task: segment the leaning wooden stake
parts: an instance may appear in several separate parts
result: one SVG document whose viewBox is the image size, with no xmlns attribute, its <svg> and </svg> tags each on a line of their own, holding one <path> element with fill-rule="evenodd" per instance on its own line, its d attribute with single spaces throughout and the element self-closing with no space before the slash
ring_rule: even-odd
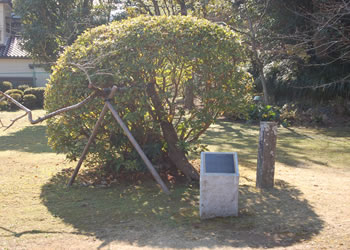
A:
<svg viewBox="0 0 350 250">
<path fill-rule="evenodd" d="M 168 194 L 170 193 L 167 187 L 160 177 L 155 169 L 134 138 L 112 105 L 108 100 L 113 98 L 118 88 L 114 86 L 111 91 L 100 114 L 99 118 L 95 125 L 95 126 L 86 146 L 83 151 L 79 161 L 71 178 L 68 184 L 68 187 L 72 185 L 86 156 L 87 152 L 96 135 L 104 116 L 109 109 L 114 117 L 122 128 L 130 141 L 133 145 L 143 160 L 154 178 L 161 187 L 164 192 Z"/>
<path fill-rule="evenodd" d="M 168 194 L 170 193 L 167 187 L 160 177 L 155 169 L 152 164 L 144 153 L 139 145 L 132 135 L 128 128 L 127 127 L 119 116 L 117 112 L 109 101 L 106 101 L 106 105 L 107 104 L 109 109 L 114 117 L 122 128 L 130 141 L 141 157 L 154 178 L 161 187 L 164 192 Z"/>
<path fill-rule="evenodd" d="M 88 152 L 90 146 L 96 136 L 97 132 L 106 113 L 109 109 L 124 131 L 132 144 L 140 155 L 143 160 L 151 173 L 157 182 L 165 193 L 169 194 L 169 190 L 165 184 L 162 180 L 157 172 L 132 135 L 119 116 L 111 104 L 108 100 L 112 99 L 117 91 L 117 87 L 113 86 L 110 93 L 105 101 L 105 104 L 101 112 L 98 120 L 95 125 L 92 133 L 83 151 L 79 161 L 69 182 L 68 186 L 72 185 Z M 23 105 L 18 102 L 10 96 L 0 91 L 0 96 L 4 96 L 0 100 L 1 101 L 7 99 L 13 103 L 25 112 L 25 113 L 18 117 L 13 120 L 9 126 L 5 126 L 0 119 L 0 125 L 6 129 L 10 128 L 15 122 L 24 117 L 27 116 L 30 123 L 34 124 L 38 123 L 55 116 L 68 111 L 80 108 L 93 99 L 97 96 L 101 96 L 105 97 L 105 92 L 92 84 L 90 79 L 88 75 L 87 75 L 90 83 L 89 88 L 95 90 L 92 94 L 79 103 L 75 104 L 71 106 L 60 109 L 46 115 L 35 120 L 32 119 L 32 111 Z"/>
<path fill-rule="evenodd" d="M 260 122 L 260 130 L 259 143 L 258 156 L 257 169 L 256 186 L 259 188 L 273 188 L 274 184 L 275 160 L 277 132 L 277 124 L 274 122 Z"/>
<path fill-rule="evenodd" d="M 101 123 L 103 119 L 103 118 L 108 110 L 108 108 L 106 104 L 105 104 L 103 108 L 95 125 L 91 135 L 89 138 L 88 142 L 85 147 L 82 153 L 78 163 L 74 171 L 73 175 L 72 175 L 68 184 L 68 186 L 71 186 L 73 184 L 76 177 L 84 160 L 85 160 L 86 155 L 91 144 L 96 136 Z"/>
</svg>

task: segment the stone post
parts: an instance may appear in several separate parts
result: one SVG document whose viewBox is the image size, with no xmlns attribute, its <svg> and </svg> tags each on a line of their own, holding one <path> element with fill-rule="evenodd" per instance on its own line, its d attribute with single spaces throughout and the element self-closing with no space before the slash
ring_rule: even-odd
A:
<svg viewBox="0 0 350 250">
<path fill-rule="evenodd" d="M 257 169 L 256 186 L 259 188 L 273 188 L 274 184 L 274 176 L 276 148 L 277 130 L 277 124 L 274 122 L 260 122 L 260 128 L 259 143 L 258 154 Z"/>
</svg>

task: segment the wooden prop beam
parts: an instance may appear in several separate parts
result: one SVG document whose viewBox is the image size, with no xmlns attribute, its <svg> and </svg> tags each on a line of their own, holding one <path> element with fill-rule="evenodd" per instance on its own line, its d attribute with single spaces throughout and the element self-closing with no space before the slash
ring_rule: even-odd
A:
<svg viewBox="0 0 350 250">
<path fill-rule="evenodd" d="M 144 153 L 143 151 L 129 130 L 120 117 L 117 112 L 109 101 L 106 101 L 106 103 L 113 116 L 117 121 L 122 128 L 129 140 L 137 151 L 149 170 L 154 178 L 161 187 L 164 192 L 168 194 L 170 193 L 167 187 L 155 169 L 152 164 Z"/>
<path fill-rule="evenodd" d="M 137 142 L 112 105 L 108 100 L 112 99 L 117 91 L 117 87 L 113 85 L 112 89 L 105 102 L 104 108 L 100 114 L 99 118 L 95 125 L 95 126 L 86 146 L 83 151 L 80 159 L 70 180 L 68 186 L 72 185 L 86 156 L 87 152 L 97 133 L 97 131 L 108 109 L 110 110 L 113 116 L 117 121 L 122 128 L 126 135 L 141 157 L 154 178 L 161 187 L 166 194 L 170 194 L 169 190 L 147 157 Z"/>
<path fill-rule="evenodd" d="M 91 135 L 89 138 L 88 142 L 85 147 L 82 153 L 78 163 L 72 175 L 68 184 L 67 185 L 68 187 L 72 185 L 74 183 L 75 179 L 86 156 L 88 152 L 88 150 L 90 146 L 97 134 L 99 128 L 103 119 L 103 118 L 108 110 L 108 106 L 105 104 L 94 127 Z"/>
<path fill-rule="evenodd" d="M 98 128 L 99 128 L 104 117 L 109 109 L 114 117 L 122 128 L 130 141 L 133 145 L 145 163 L 154 178 L 161 187 L 164 192 L 168 194 L 170 193 L 167 187 L 160 177 L 159 175 L 130 132 L 112 105 L 109 100 L 113 98 L 117 90 L 117 86 L 113 86 L 110 92 L 105 101 L 105 104 L 93 129 L 92 133 L 82 153 L 78 163 L 69 181 L 68 186 L 70 186 L 74 183 L 75 179 L 88 152 L 90 146 L 97 134 Z M 46 115 L 35 120 L 32 119 L 32 111 L 23 105 L 18 102 L 10 96 L 0 91 L 0 96 L 3 96 L 0 101 L 7 99 L 13 103 L 26 113 L 22 115 L 13 120 L 9 126 L 4 126 L 0 119 L 1 126 L 7 129 L 13 125 L 16 121 L 28 115 L 28 119 L 31 124 L 35 124 L 43 121 L 50 118 L 62 113 L 82 107 L 97 96 L 105 96 L 105 93 L 100 89 L 94 86 L 89 79 L 89 88 L 95 90 L 92 94 L 80 102 L 71 106 L 60 109 Z"/>
</svg>

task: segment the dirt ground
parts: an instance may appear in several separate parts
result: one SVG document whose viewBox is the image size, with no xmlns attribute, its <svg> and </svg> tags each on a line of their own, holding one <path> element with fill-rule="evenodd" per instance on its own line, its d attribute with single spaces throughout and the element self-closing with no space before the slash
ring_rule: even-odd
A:
<svg viewBox="0 0 350 250">
<path fill-rule="evenodd" d="M 198 216 L 198 188 L 173 187 L 171 196 L 167 196 L 161 193 L 152 180 L 138 185 L 129 185 L 117 184 L 109 188 L 91 188 L 79 185 L 68 191 L 63 184 L 68 180 L 59 173 L 69 165 L 62 155 L 53 154 L 46 145 L 44 126 L 29 127 L 25 125 L 0 134 L 0 249 L 231 249 L 235 248 L 244 249 L 350 249 L 350 171 L 348 157 L 349 152 L 348 135 L 337 137 L 330 136 L 317 138 L 310 147 L 314 148 L 321 143 L 318 139 L 327 140 L 326 146 L 331 152 L 324 151 L 325 155 L 315 154 L 309 150 L 305 151 L 296 147 L 300 142 L 288 143 L 280 137 L 280 157 L 276 164 L 275 189 L 262 191 L 255 188 L 255 149 L 249 146 L 256 139 L 249 141 L 249 135 L 244 133 L 242 137 L 249 147 L 239 149 L 241 156 L 253 161 L 241 160 L 240 179 L 239 218 L 223 218 L 201 221 Z M 239 133 L 249 130 L 233 124 L 231 138 L 238 140 Z M 288 156 L 292 154 L 311 155 L 297 162 L 291 162 Z M 252 138 L 256 137 L 258 129 L 254 128 L 250 133 Z M 228 130 L 225 124 L 219 124 L 219 129 Z M 37 142 L 33 145 L 31 136 L 35 136 Z M 289 130 L 281 134 L 288 138 Z M 227 142 L 227 134 L 221 139 Z M 338 143 L 332 150 L 334 140 Z"/>
<path fill-rule="evenodd" d="M 234 248 L 247 249 L 261 249 L 265 248 L 284 249 L 350 249 L 350 171 L 338 170 L 328 172 L 317 166 L 304 166 L 294 170 L 278 164 L 277 169 L 276 184 L 280 183 L 282 189 L 284 182 L 294 183 L 295 187 L 300 193 L 298 199 L 307 202 L 313 213 L 310 217 L 316 216 L 318 222 L 313 224 L 316 228 L 316 234 L 304 238 L 303 231 L 297 233 L 298 241 L 293 234 L 289 240 L 289 232 L 283 233 L 283 228 L 279 229 L 279 233 L 269 234 L 260 229 L 249 229 L 244 231 L 212 230 L 209 234 L 207 230 L 203 233 L 201 226 L 194 226 L 189 232 L 187 227 L 159 228 L 152 224 L 138 223 L 132 220 L 120 221 L 112 227 L 99 230 L 95 235 L 71 230 L 52 232 L 54 236 L 47 236 L 51 232 L 45 232 L 25 231 L 18 233 L 13 237 L 6 238 L 6 235 L 16 234 L 16 232 L 6 232 L 7 234 L 0 236 L 0 245 L 2 249 L 230 249 Z M 308 216 L 305 216 L 305 225 L 308 225 Z M 315 217 L 309 219 L 315 221 Z M 29 235 L 34 237 L 25 237 Z M 309 227 L 306 232 L 310 231 Z"/>
</svg>

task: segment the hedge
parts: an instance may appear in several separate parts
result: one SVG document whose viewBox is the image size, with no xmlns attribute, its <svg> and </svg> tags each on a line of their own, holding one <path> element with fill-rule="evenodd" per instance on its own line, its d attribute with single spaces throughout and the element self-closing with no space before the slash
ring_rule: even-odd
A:
<svg viewBox="0 0 350 250">
<path fill-rule="evenodd" d="M 5 92 L 8 90 L 12 89 L 12 87 L 13 87 L 11 82 L 7 81 L 2 81 L 4 82 L 0 82 L 0 91 Z"/>
</svg>

